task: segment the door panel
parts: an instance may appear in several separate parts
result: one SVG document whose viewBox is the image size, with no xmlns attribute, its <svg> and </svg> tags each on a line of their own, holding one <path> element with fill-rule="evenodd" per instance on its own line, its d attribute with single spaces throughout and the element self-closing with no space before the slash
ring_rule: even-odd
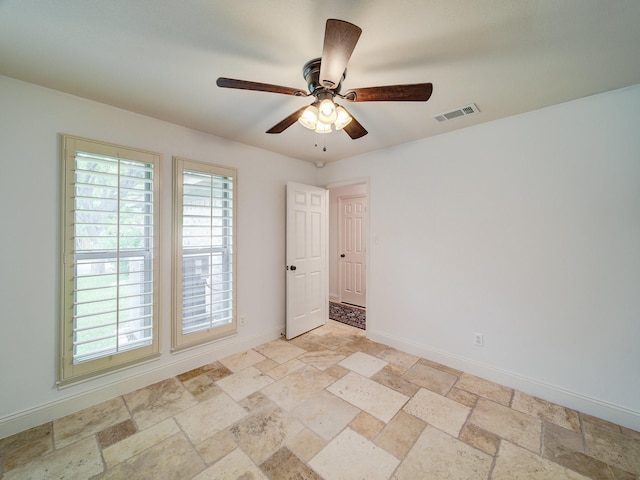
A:
<svg viewBox="0 0 640 480">
<path fill-rule="evenodd" d="M 327 246 L 328 242 L 327 193 L 325 189 L 291 182 L 287 184 L 287 208 L 286 259 L 287 263 L 286 282 L 286 339 L 293 338 L 326 323 L 328 316 L 328 265 Z"/>
<path fill-rule="evenodd" d="M 339 285 L 340 301 L 364 307 L 366 306 L 366 230 L 365 226 L 366 214 L 366 196 L 355 196 L 351 197 L 340 197 L 339 202 L 339 248 L 340 252 L 339 271 Z"/>
</svg>

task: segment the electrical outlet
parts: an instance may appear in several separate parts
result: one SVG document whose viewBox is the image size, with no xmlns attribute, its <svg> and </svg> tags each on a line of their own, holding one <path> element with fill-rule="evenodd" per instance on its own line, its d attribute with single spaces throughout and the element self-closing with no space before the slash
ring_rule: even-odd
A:
<svg viewBox="0 0 640 480">
<path fill-rule="evenodd" d="M 246 322 L 246 318 L 245 315 L 241 315 L 239 318 L 239 325 L 241 326 L 245 326 Z"/>
<path fill-rule="evenodd" d="M 474 336 L 474 345 L 477 346 L 483 346 L 483 334 L 481 333 L 475 333 Z"/>
</svg>

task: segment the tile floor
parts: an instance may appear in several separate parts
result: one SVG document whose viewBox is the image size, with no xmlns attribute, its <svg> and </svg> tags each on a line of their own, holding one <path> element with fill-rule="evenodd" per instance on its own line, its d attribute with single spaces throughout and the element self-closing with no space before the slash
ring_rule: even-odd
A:
<svg viewBox="0 0 640 480">
<path fill-rule="evenodd" d="M 0 441 L 0 474 L 2 479 L 285 479 L 370 480 L 465 479 L 515 480 L 520 479 L 640 479 L 640 437 L 639 433 L 365 339 L 364 331 L 331 321 L 326 325 L 289 342 L 277 340 L 4 439 Z"/>
</svg>

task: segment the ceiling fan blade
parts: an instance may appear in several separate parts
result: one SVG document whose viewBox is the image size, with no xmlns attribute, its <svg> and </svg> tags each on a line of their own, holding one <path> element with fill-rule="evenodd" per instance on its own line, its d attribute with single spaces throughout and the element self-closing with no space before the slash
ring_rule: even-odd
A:
<svg viewBox="0 0 640 480">
<path fill-rule="evenodd" d="M 357 139 L 367 135 L 367 131 L 355 118 L 351 113 L 348 114 L 352 117 L 352 121 L 347 124 L 343 129 L 352 139 Z"/>
<path fill-rule="evenodd" d="M 266 133 L 277 134 L 281 133 L 289 127 L 295 123 L 302 114 L 307 107 L 308 106 L 304 106 L 287 117 L 266 131 Z"/>
<path fill-rule="evenodd" d="M 372 87 L 353 89 L 346 92 L 343 96 L 347 100 L 356 102 L 375 101 L 427 101 L 432 94 L 433 88 L 432 83 L 414 84 L 396 85 Z"/>
<path fill-rule="evenodd" d="M 309 96 L 306 92 L 294 88 L 270 84 L 248 81 L 221 77 L 217 79 L 216 83 L 218 87 L 238 89 L 258 91 L 283 94 L 297 96 Z"/>
<path fill-rule="evenodd" d="M 335 19 L 328 19 L 326 23 L 325 33 L 322 57 L 320 69 L 320 82 L 324 87 L 332 89 L 339 85 L 353 51 L 362 32 L 360 28 L 348 22 Z"/>
</svg>

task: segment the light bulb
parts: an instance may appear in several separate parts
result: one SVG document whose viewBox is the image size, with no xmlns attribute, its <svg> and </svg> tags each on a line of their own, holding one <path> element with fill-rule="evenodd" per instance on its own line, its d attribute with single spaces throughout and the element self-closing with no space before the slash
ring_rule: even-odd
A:
<svg viewBox="0 0 640 480">
<path fill-rule="evenodd" d="M 312 130 L 316 130 L 316 124 L 318 120 L 318 108 L 313 105 L 308 106 L 302 114 L 298 119 L 299 123 L 303 125 L 304 127 Z"/>
<path fill-rule="evenodd" d="M 336 110 L 337 116 L 335 123 L 334 121 L 336 130 L 341 130 L 353 120 L 347 111 L 341 106 L 337 106 Z"/>
<path fill-rule="evenodd" d="M 336 109 L 335 105 L 331 99 L 326 98 L 320 102 L 318 110 L 319 109 L 318 120 L 326 124 L 334 123 L 337 117 Z"/>
<path fill-rule="evenodd" d="M 330 123 L 325 123 L 319 120 L 316 125 L 315 132 L 318 133 L 329 133 L 332 131 Z"/>
</svg>

